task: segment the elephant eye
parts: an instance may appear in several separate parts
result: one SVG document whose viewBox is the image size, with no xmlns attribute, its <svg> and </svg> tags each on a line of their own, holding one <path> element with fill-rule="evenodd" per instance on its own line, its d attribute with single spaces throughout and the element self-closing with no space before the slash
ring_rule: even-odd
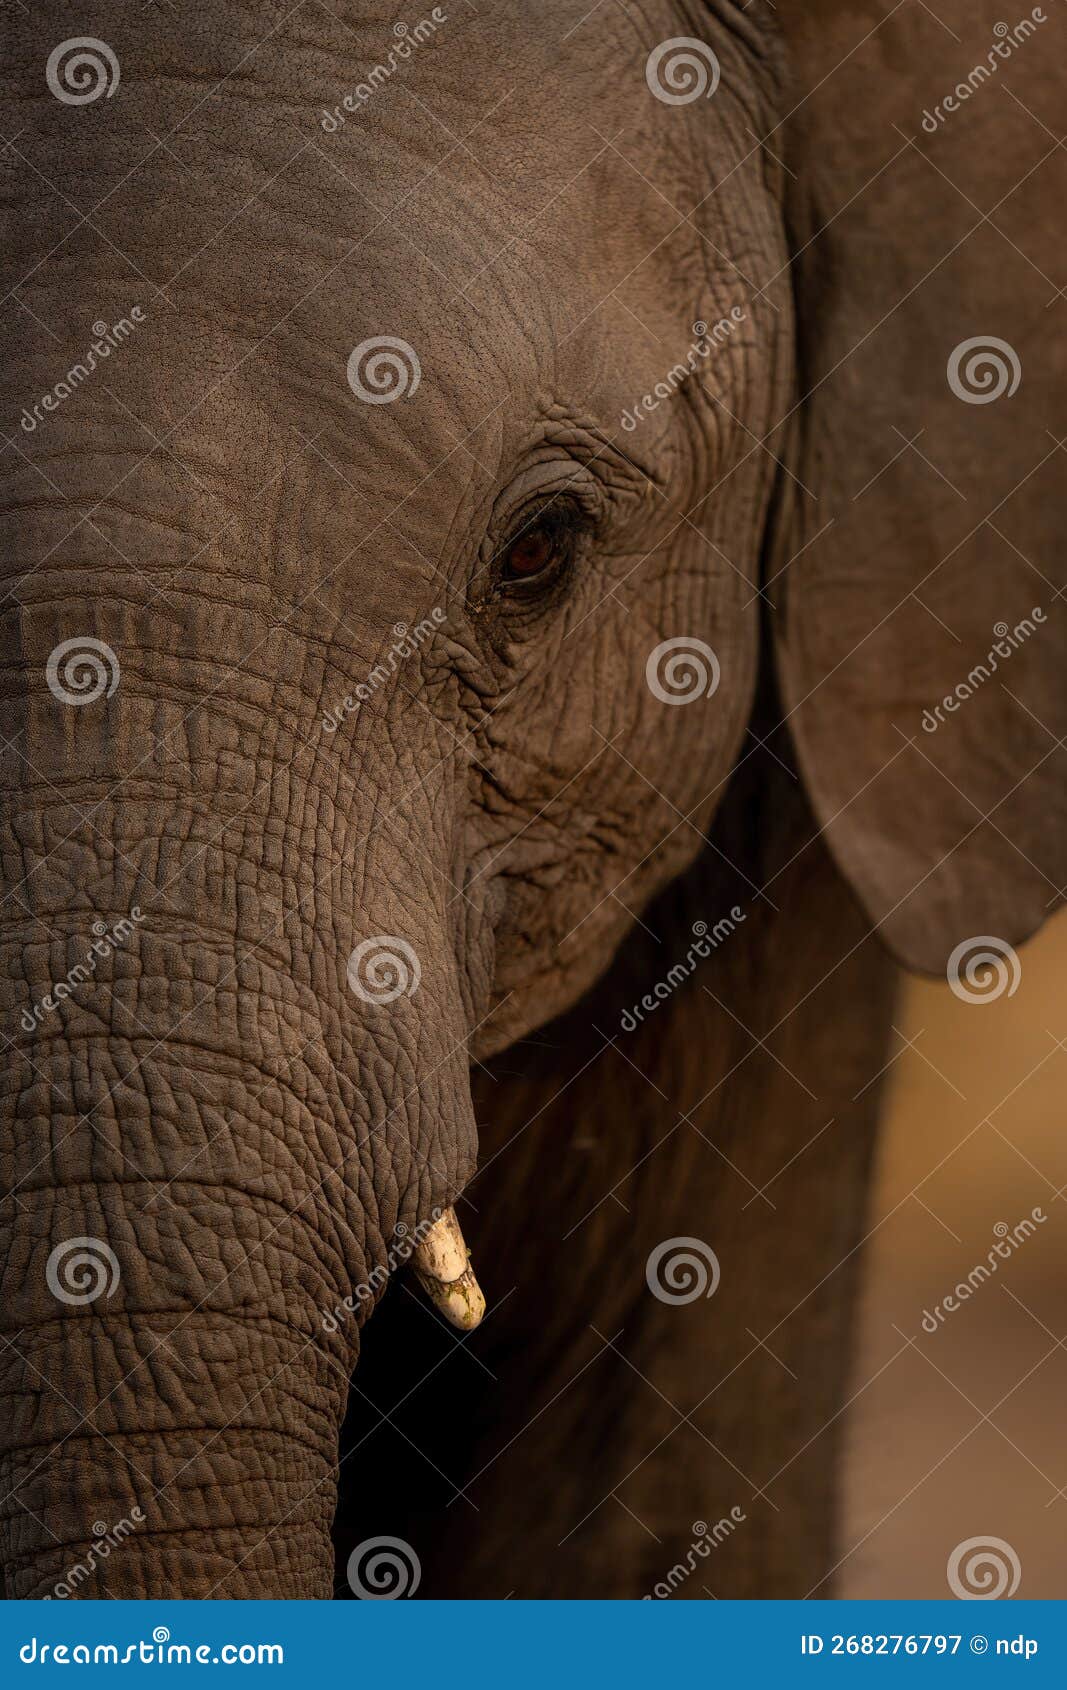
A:
<svg viewBox="0 0 1067 1690">
<path fill-rule="evenodd" d="M 498 580 L 502 586 L 540 588 L 559 579 L 573 559 L 585 524 L 582 513 L 569 501 L 559 500 L 521 518 L 512 536 L 501 551 L 498 567 Z"/>
<path fill-rule="evenodd" d="M 554 538 L 546 524 L 538 522 L 512 541 L 505 553 L 504 564 L 506 574 L 512 578 L 527 579 L 541 573 L 551 565 L 555 552 Z"/>
</svg>

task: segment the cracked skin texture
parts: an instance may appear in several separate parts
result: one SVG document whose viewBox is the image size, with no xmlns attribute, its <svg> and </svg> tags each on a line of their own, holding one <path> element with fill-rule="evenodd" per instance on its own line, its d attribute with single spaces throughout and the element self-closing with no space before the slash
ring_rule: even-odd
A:
<svg viewBox="0 0 1067 1690">
<path fill-rule="evenodd" d="M 496 5 L 448 21 L 402 76 L 462 147 L 391 88 L 332 135 L 318 121 L 379 55 L 393 19 L 362 3 L 321 9 L 223 5 L 194 20 L 104 2 L 92 22 L 123 65 L 116 97 L 75 108 L 50 97 L 41 67 L 70 20 L 56 4 L 6 19 L 4 134 L 25 130 L 4 176 L 4 283 L 25 301 L 2 348 L 17 448 L 4 456 L 0 1008 L 7 1028 L 82 961 L 93 921 L 144 917 L 92 979 L 9 1051 L 2 1084 L 3 1353 L 0 1357 L 0 1557 L 8 1596 L 46 1596 L 106 1526 L 140 1509 L 146 1519 L 77 1594 L 324 1597 L 332 1593 L 337 1441 L 360 1342 L 357 1318 L 326 1331 L 320 1317 L 385 1269 L 391 1243 L 467 1187 L 478 1151 L 468 1060 L 493 1056 L 569 1009 L 605 975 L 639 912 L 694 863 L 742 747 L 772 621 L 799 760 L 833 853 L 904 960 L 934 969 L 967 931 L 1022 937 L 1035 923 L 1042 877 L 1062 866 L 1063 780 L 1058 754 L 1016 795 L 1032 731 L 989 692 L 973 705 L 982 743 L 946 736 L 936 753 L 971 806 L 1007 801 L 999 829 L 966 830 L 940 771 L 903 758 L 883 781 L 893 721 L 944 689 L 947 639 L 888 614 L 949 547 L 959 519 L 904 460 L 855 514 L 852 495 L 889 456 L 863 409 L 872 391 L 894 423 L 903 370 L 932 372 L 924 403 L 944 422 L 939 467 L 965 481 L 974 441 L 945 409 L 937 324 L 909 319 L 905 354 L 875 337 L 861 379 L 828 380 L 765 452 L 753 448 L 793 406 L 802 370 L 827 371 L 905 289 L 929 231 L 872 265 L 869 215 L 913 223 L 921 161 L 791 266 L 816 228 L 812 163 L 833 133 L 840 179 L 858 188 L 877 167 L 869 111 L 812 101 L 784 139 L 799 188 L 753 143 L 791 103 L 783 76 L 811 89 L 842 55 L 856 7 L 829 7 L 825 39 L 778 29 L 766 6 L 649 4 L 570 35 L 575 7 Z M 547 591 L 509 591 L 498 560 L 513 532 L 553 496 L 568 509 L 569 562 Z M 670 109 L 650 99 L 643 64 L 654 43 L 684 33 L 712 43 L 723 70 L 715 100 Z M 644 682 L 649 651 L 682 633 L 713 644 L 723 678 L 707 708 L 663 707 Z M 352 347 L 381 333 L 403 337 L 421 359 L 419 389 L 395 405 L 359 405 L 344 375 Z M 387 1005 L 360 1002 L 345 980 L 353 946 L 377 933 L 402 936 L 419 955 L 420 989 Z M 687 350 L 697 318 L 713 324 L 738 304 L 745 320 L 701 376 L 623 436 L 617 419 Z M 17 415 L 84 351 L 90 322 L 119 320 L 137 302 L 147 319 L 98 373 L 27 433 Z M 56 644 L 73 637 L 106 641 L 122 667 L 111 697 L 63 707 L 43 679 Z M 56 1300 L 46 1274 L 52 1249 L 79 1235 L 106 1239 L 121 1270 L 111 1293 L 83 1306 Z M 1019 608 L 1025 572 L 981 537 L 981 587 L 951 607 L 958 639 Z M 440 629 L 330 732 L 323 725 L 407 629 L 441 609 Z M 1013 672 L 1043 722 L 1060 722 L 1063 690 L 1037 643 Z M 1041 547 L 1060 493 L 1014 519 L 1017 548 Z M 888 1005 L 877 985 L 854 1050 L 878 1049 Z M 471 1596 L 490 1588 L 489 1541 L 467 1552 Z M 848 484 L 834 529 L 832 460 L 847 440 Z M 1006 485 L 1023 448 L 999 436 L 990 455 Z M 1045 348 L 1033 404 L 1052 391 L 1058 354 Z M 907 15 L 886 31 L 896 53 L 919 24 Z M 590 125 L 625 148 L 591 158 Z M 619 1576 L 601 1545 L 595 1595 Z M 796 484 L 820 488 L 818 519 Z M 773 840 L 775 806 L 754 813 Z"/>
</svg>

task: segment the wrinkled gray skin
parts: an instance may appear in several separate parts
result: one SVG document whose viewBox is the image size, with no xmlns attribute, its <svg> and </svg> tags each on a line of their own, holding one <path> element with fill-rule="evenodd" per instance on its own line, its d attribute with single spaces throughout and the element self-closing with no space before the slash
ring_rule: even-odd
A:
<svg viewBox="0 0 1067 1690">
<path fill-rule="evenodd" d="M 497 5 L 449 20 L 398 82 L 332 134 L 318 123 L 390 42 L 393 15 L 357 4 L 308 9 L 219 6 L 192 18 L 102 2 L 91 21 L 123 65 L 116 96 L 79 108 L 52 99 L 42 80 L 46 52 L 74 26 L 56 6 L 10 19 L 14 76 L 8 273 L 24 305 L 3 348 L 15 446 L 6 455 L 3 988 L 8 1027 L 83 958 L 92 924 L 143 911 L 135 936 L 13 1052 L 4 1085 L 4 1288 L 3 1565 L 9 1595 L 45 1595 L 84 1549 L 92 1528 L 142 1507 L 147 1520 L 80 1595 L 327 1596 L 338 1440 L 363 1314 L 324 1331 L 321 1317 L 383 1268 L 393 1241 L 465 1190 L 479 1155 L 469 1071 L 572 1007 L 605 972 L 638 913 L 694 862 L 742 745 L 758 681 L 761 565 L 779 474 L 776 456 L 753 447 L 789 409 L 797 380 L 781 169 L 752 142 L 775 122 L 777 50 L 768 11 L 723 5 L 609 7 L 562 43 L 586 7 Z M 542 597 L 503 588 L 498 555 L 526 513 L 565 488 L 586 527 L 568 584 Z M 723 70 L 715 99 L 672 108 L 650 98 L 643 71 L 649 48 L 676 34 L 712 42 Z M 114 321 L 138 302 L 147 321 L 103 370 L 28 435 L 16 417 L 84 349 L 93 320 Z M 687 709 L 660 703 L 644 679 L 653 646 L 692 633 L 714 645 L 723 677 L 714 697 Z M 104 640 L 120 658 L 121 682 L 106 702 L 64 707 L 43 684 L 48 656 L 63 639 Z M 392 404 L 361 404 L 344 375 L 352 347 L 376 335 L 398 335 L 419 354 L 418 390 Z M 86 1306 L 57 1303 L 45 1280 L 52 1248 L 81 1235 L 108 1240 L 122 1271 L 114 1292 Z M 345 980 L 352 948 L 374 935 L 398 935 L 418 954 L 420 989 L 385 1006 L 361 1001 Z M 628 433 L 619 418 L 733 305 L 746 316 L 702 374 Z M 435 607 L 442 626 L 329 732 L 323 721 Z M 479 1257 L 491 1300 L 522 1274 L 522 1201 L 514 1203 L 500 1273 Z M 873 1074 L 888 1005 L 878 983 L 864 1050 L 851 1091 Z M 616 1594 L 609 1550 L 588 1568 L 589 1593 Z M 827 909 L 854 908 L 832 878 Z"/>
</svg>

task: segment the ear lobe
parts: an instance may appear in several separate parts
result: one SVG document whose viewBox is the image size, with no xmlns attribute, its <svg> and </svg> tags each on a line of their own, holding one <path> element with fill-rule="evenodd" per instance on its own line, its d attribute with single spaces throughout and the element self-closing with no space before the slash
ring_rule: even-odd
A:
<svg viewBox="0 0 1067 1690">
<path fill-rule="evenodd" d="M 797 400 L 776 447 L 806 491 L 784 476 L 767 570 L 785 709 L 819 821 L 837 858 L 887 942 L 907 966 L 942 973 L 961 942 L 983 934 L 1013 945 L 1034 931 L 1063 896 L 1067 873 L 1067 689 L 1064 541 L 1067 536 L 1067 297 L 1067 229 L 1062 215 L 1067 159 L 1056 143 L 1067 21 L 1057 8 L 1012 47 L 1010 74 L 993 32 L 960 0 L 945 0 L 933 15 L 910 5 L 876 19 L 854 4 L 820 7 L 818 31 L 797 0 L 780 5 L 793 63 L 795 116 L 777 134 L 795 181 L 790 244 L 799 354 Z M 969 84 L 967 73 L 991 51 L 995 70 Z M 947 113 L 939 96 L 960 85 L 969 90 Z"/>
</svg>

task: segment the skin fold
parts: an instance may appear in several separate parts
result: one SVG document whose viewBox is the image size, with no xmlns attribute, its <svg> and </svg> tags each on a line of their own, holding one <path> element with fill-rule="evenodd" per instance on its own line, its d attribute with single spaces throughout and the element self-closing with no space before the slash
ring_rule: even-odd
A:
<svg viewBox="0 0 1067 1690">
<path fill-rule="evenodd" d="M 949 86 L 953 41 L 909 7 L 851 67 L 853 100 L 831 79 L 883 13 L 872 5 L 791 5 L 494 6 L 449 18 L 363 106 L 342 103 L 396 34 L 379 8 L 221 5 L 193 18 L 103 0 L 91 23 L 123 68 L 112 95 L 79 106 L 52 96 L 43 65 L 73 24 L 59 5 L 5 18 L 5 373 L 0 1014 L 9 1041 L 1 1097 L 0 1559 L 7 1596 L 48 1596 L 103 1525 L 143 1517 L 76 1595 L 330 1598 L 361 1538 L 398 1535 L 419 1551 L 423 1595 L 642 1595 L 685 1546 L 693 1522 L 743 1508 L 736 1546 L 684 1595 L 805 1595 L 833 1567 L 834 1467 L 863 1204 L 897 958 L 936 973 L 969 934 L 1024 939 L 1063 886 L 1065 696 L 1051 637 L 1012 658 L 1013 694 L 985 687 L 962 726 L 921 744 L 920 716 L 987 647 L 992 622 L 1059 605 L 1061 476 L 1050 444 L 1063 348 L 1013 324 L 1028 378 L 1012 415 L 962 406 L 945 382 L 945 357 L 964 332 L 1001 332 L 1009 278 L 992 262 L 978 268 L 976 324 L 958 324 L 949 272 L 902 310 L 949 243 L 915 213 L 936 178 L 907 145 L 876 197 L 860 193 L 884 163 L 902 62 Z M 412 1236 L 456 1203 L 490 1303 L 484 1329 L 458 1347 L 397 1274 L 381 1322 L 361 1331 Z M 662 1239 L 714 1240 L 723 1291 L 678 1309 L 649 1296 L 644 1266 Z M 676 36 L 704 42 L 720 70 L 712 97 L 669 105 L 650 91 L 648 55 Z M 737 909 L 736 930 L 648 1022 L 622 1033 L 619 1021 L 704 923 Z M 106 1295 L 69 1301 L 54 1293 L 56 1251 L 102 1240 L 117 1265 Z M 664 696 L 655 654 L 675 640 L 713 655 L 717 680 L 683 708 Z M 116 683 L 73 705 L 54 685 L 57 650 L 88 639 Z M 39 411 L 92 335 L 140 306 L 143 318 L 97 371 Z M 405 391 L 394 399 L 361 385 L 358 348 L 391 336 Z M 58 1000 L 96 932 L 136 913 L 132 932 Z M 1027 146 L 987 106 L 998 171 L 1015 181 Z M 707 326 L 729 323 L 709 355 L 646 407 Z M 939 474 L 893 437 L 920 416 Z M 541 534 L 550 566 L 523 579 L 516 544 Z M 403 978 L 362 973 L 353 958 L 381 943 Z"/>
</svg>

